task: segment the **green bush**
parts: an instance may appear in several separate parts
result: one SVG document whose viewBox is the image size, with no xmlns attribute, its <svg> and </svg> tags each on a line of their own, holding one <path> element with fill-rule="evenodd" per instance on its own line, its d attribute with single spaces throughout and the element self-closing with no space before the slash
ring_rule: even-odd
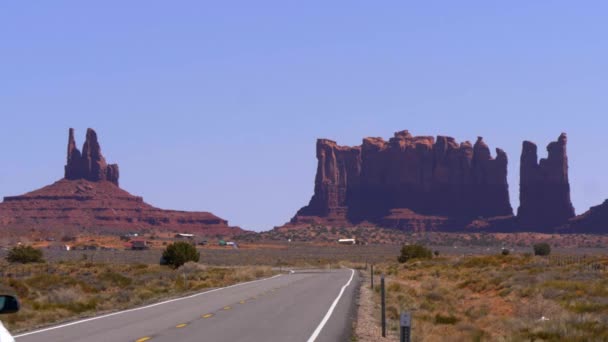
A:
<svg viewBox="0 0 608 342">
<path fill-rule="evenodd" d="M 431 250 L 421 245 L 403 245 L 401 250 L 401 254 L 398 259 L 399 263 L 404 263 L 410 260 L 415 259 L 428 259 L 432 258 L 433 254 Z"/>
<path fill-rule="evenodd" d="M 192 244 L 185 242 L 174 242 L 176 243 L 169 244 L 163 252 L 162 258 L 165 264 L 172 266 L 173 268 L 177 268 L 190 261 L 198 262 L 200 258 L 200 254 Z"/>
<path fill-rule="evenodd" d="M 506 256 L 510 254 L 510 251 L 508 249 L 504 248 L 503 248 L 501 252 L 502 255 Z"/>
<path fill-rule="evenodd" d="M 43 254 L 41 250 L 36 249 L 31 246 L 26 246 L 20 245 L 22 246 L 16 246 L 11 249 L 8 254 L 6 258 L 7 261 L 13 263 L 21 263 L 25 264 L 28 263 L 32 263 L 43 262 Z"/>
<path fill-rule="evenodd" d="M 541 256 L 546 256 L 550 254 L 551 250 L 550 245 L 547 243 L 539 243 L 533 245 L 534 253 L 534 255 Z"/>
</svg>

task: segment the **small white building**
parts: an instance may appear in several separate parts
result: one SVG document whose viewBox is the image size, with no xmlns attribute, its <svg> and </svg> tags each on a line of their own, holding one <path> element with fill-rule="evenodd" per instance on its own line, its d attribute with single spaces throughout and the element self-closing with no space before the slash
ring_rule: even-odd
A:
<svg viewBox="0 0 608 342">
<path fill-rule="evenodd" d="M 356 239 L 351 238 L 349 239 L 339 239 L 338 242 L 340 244 L 355 245 L 356 243 Z"/>
<path fill-rule="evenodd" d="M 175 238 L 189 239 L 193 239 L 194 238 L 194 234 L 182 233 L 177 233 L 179 234 L 175 234 Z"/>
</svg>

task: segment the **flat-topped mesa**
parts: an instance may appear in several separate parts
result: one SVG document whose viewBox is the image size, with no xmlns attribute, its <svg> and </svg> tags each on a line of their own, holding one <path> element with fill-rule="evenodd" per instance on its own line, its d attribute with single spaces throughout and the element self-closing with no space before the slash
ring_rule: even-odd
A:
<svg viewBox="0 0 608 342">
<path fill-rule="evenodd" d="M 576 215 L 570 199 L 570 187 L 568 177 L 567 136 L 563 132 L 556 141 L 550 143 L 547 147 L 548 157 L 538 162 L 537 147 L 533 142 L 523 141 L 520 170 L 520 206 L 518 210 L 518 222 L 521 227 L 526 229 L 543 230 L 553 228 L 565 223 Z"/>
<path fill-rule="evenodd" d="M 318 140 L 317 145 L 317 155 L 318 163 L 314 194 L 308 206 L 301 209 L 291 222 L 305 221 L 303 216 L 332 217 L 331 221 L 339 221 L 335 214 L 340 214 L 343 221 L 354 223 L 365 221 L 382 222 L 382 218 L 390 215 L 392 209 L 407 208 L 419 214 L 466 218 L 504 216 L 513 215 L 509 200 L 507 177 L 507 158 L 504 152 L 498 148 L 496 159 L 492 158 L 488 147 L 480 137 L 474 146 L 468 142 L 459 144 L 451 137 L 439 136 L 435 139 L 427 136 L 415 137 L 407 131 L 399 131 L 388 142 L 380 138 L 364 138 L 360 147 L 342 147 L 330 140 Z"/>
<path fill-rule="evenodd" d="M 101 152 L 101 148 L 95 131 L 91 128 L 87 129 L 86 139 L 81 153 L 76 146 L 74 135 L 74 129 L 70 127 L 67 150 L 67 163 L 65 167 L 65 174 L 64 178 L 70 180 L 85 179 L 91 181 L 108 181 L 118 186 L 119 170 L 117 164 L 107 164 Z"/>
</svg>

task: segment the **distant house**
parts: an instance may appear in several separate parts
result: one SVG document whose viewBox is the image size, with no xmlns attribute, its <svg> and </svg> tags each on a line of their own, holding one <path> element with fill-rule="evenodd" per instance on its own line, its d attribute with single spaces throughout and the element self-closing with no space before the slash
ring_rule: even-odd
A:
<svg viewBox="0 0 608 342">
<path fill-rule="evenodd" d="M 194 238 L 194 234 L 180 233 L 174 235 L 175 238 L 186 239 L 192 239 Z"/>
<path fill-rule="evenodd" d="M 353 238 L 349 239 L 339 239 L 338 242 L 340 244 L 355 245 L 356 243 L 356 239 L 352 239 Z"/>
<path fill-rule="evenodd" d="M 149 249 L 149 247 L 147 243 L 147 241 L 141 240 L 133 240 L 135 241 L 131 241 L 131 250 L 144 250 Z"/>
</svg>

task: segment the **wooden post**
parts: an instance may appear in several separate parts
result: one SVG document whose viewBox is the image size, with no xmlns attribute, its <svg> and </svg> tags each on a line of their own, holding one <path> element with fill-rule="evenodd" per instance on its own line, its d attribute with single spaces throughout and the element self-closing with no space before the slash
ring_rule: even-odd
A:
<svg viewBox="0 0 608 342">
<path fill-rule="evenodd" d="M 382 274 L 381 279 L 381 313 L 382 333 L 382 337 L 386 337 L 386 311 L 385 290 L 385 279 L 384 274 Z"/>
</svg>

